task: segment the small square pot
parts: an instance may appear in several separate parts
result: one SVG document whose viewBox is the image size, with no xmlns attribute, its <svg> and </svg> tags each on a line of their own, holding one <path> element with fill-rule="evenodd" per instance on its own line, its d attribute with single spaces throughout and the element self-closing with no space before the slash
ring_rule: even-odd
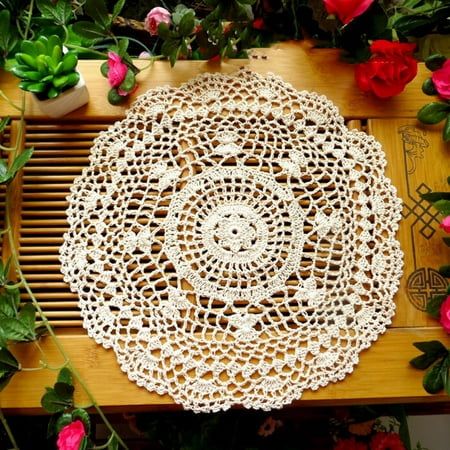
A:
<svg viewBox="0 0 450 450">
<path fill-rule="evenodd" d="M 52 118 L 58 118 L 63 116 L 86 104 L 89 100 L 89 94 L 84 79 L 80 72 L 80 80 L 75 86 L 65 91 L 56 98 L 44 100 L 39 100 L 34 94 L 33 97 L 41 112 Z"/>
</svg>

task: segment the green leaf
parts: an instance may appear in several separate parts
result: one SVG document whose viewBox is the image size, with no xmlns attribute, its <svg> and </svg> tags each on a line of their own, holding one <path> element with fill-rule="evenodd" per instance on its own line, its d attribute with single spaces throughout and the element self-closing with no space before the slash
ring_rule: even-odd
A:
<svg viewBox="0 0 450 450">
<path fill-rule="evenodd" d="M 171 17 L 172 23 L 177 27 L 180 23 L 185 14 L 190 13 L 195 15 L 195 12 L 191 9 L 187 8 L 184 4 L 178 4 L 173 11 Z"/>
<path fill-rule="evenodd" d="M 28 303 L 21 308 L 18 315 L 18 319 L 29 329 L 31 333 L 34 333 L 35 326 L 36 312 L 35 308 L 34 307 L 31 303 Z"/>
<path fill-rule="evenodd" d="M 423 82 L 422 87 L 422 91 L 427 95 L 433 96 L 437 94 L 434 84 L 431 78 L 428 78 Z"/>
<path fill-rule="evenodd" d="M 15 54 L 15 58 L 18 63 L 22 65 L 28 66 L 30 68 L 34 69 L 38 69 L 37 60 L 32 56 L 26 53 L 22 53 L 20 52 Z"/>
<path fill-rule="evenodd" d="M 434 296 L 428 300 L 426 308 L 426 312 L 432 316 L 434 318 L 439 319 L 440 315 L 440 308 L 442 304 L 446 297 L 446 295 L 436 295 Z"/>
<path fill-rule="evenodd" d="M 5 129 L 8 124 L 9 126 L 10 121 L 10 117 L 8 116 L 5 117 L 0 119 L 0 133 L 2 133 Z"/>
<path fill-rule="evenodd" d="M 59 416 L 54 425 L 54 433 L 58 434 L 61 430 L 64 427 L 68 425 L 73 422 L 72 415 L 73 414 L 67 413 L 63 413 L 63 414 Z"/>
<path fill-rule="evenodd" d="M 28 148 L 30 149 L 26 149 L 22 152 L 15 158 L 8 171 L 12 177 L 13 176 L 19 171 L 19 170 L 23 168 L 26 163 L 28 162 L 32 155 L 34 150 L 34 148 Z"/>
<path fill-rule="evenodd" d="M 448 200 L 439 200 L 435 202 L 434 201 L 433 205 L 443 216 L 447 216 L 450 215 L 450 201 Z"/>
<path fill-rule="evenodd" d="M 15 372 L 19 370 L 20 366 L 17 360 L 11 352 L 6 348 L 1 348 L 0 351 L 0 372 Z"/>
<path fill-rule="evenodd" d="M 161 22 L 158 26 L 158 35 L 161 39 L 166 40 L 175 37 L 175 33 L 171 31 L 167 23 L 163 22 Z"/>
<path fill-rule="evenodd" d="M 417 342 L 413 343 L 414 347 L 416 347 L 416 348 L 424 353 L 431 354 L 437 354 L 443 356 L 447 354 L 448 352 L 447 348 L 439 341 L 435 340 L 431 340 L 433 341 L 427 341 Z"/>
<path fill-rule="evenodd" d="M 62 382 L 57 381 L 54 386 L 54 390 L 55 392 L 59 398 L 65 401 L 69 401 L 73 404 L 73 399 L 74 387 L 73 385 Z"/>
<path fill-rule="evenodd" d="M 46 84 L 41 82 L 37 82 L 37 83 L 28 84 L 25 90 L 26 90 L 33 93 L 39 94 L 44 92 L 46 88 Z"/>
<path fill-rule="evenodd" d="M 47 439 L 49 439 L 54 435 L 56 434 L 56 429 L 55 431 L 57 420 L 61 417 L 56 414 L 53 414 L 50 418 L 50 419 L 47 426 Z"/>
<path fill-rule="evenodd" d="M 0 184 L 2 184 L 9 180 L 8 171 L 8 167 L 6 163 L 3 159 L 0 159 Z"/>
<path fill-rule="evenodd" d="M 114 434 L 108 444 L 107 450 L 118 450 L 119 448 L 119 444 L 117 439 L 115 435 Z"/>
<path fill-rule="evenodd" d="M 27 326 L 18 319 L 14 318 L 3 318 L 0 323 L 0 328 L 5 338 L 12 341 L 25 342 L 34 340 L 35 336 L 34 330 L 30 330 Z"/>
<path fill-rule="evenodd" d="M 0 294 L 0 319 L 2 314 L 7 317 L 15 317 L 17 313 L 18 300 L 20 299 L 17 287 L 15 291 L 8 291 L 6 290 Z"/>
<path fill-rule="evenodd" d="M 57 382 L 65 383 L 72 386 L 73 384 L 73 378 L 70 369 L 63 367 L 60 371 L 57 378 Z"/>
<path fill-rule="evenodd" d="M 179 24 L 179 33 L 183 36 L 189 36 L 192 32 L 194 28 L 195 24 L 195 14 L 190 12 L 185 14 L 184 14 Z"/>
<path fill-rule="evenodd" d="M 102 63 L 100 67 L 101 74 L 106 78 L 108 77 L 109 67 L 108 68 L 108 64 L 106 61 Z"/>
<path fill-rule="evenodd" d="M 75 33 L 84 38 L 93 40 L 102 39 L 107 36 L 107 32 L 105 30 L 95 23 L 86 21 L 80 21 L 73 24 L 72 28 Z"/>
<path fill-rule="evenodd" d="M 444 243 L 449 247 L 450 247 L 450 237 L 444 237 L 443 240 Z"/>
<path fill-rule="evenodd" d="M 88 438 L 85 436 L 80 444 L 79 449 L 77 450 L 86 450 L 88 446 Z"/>
<path fill-rule="evenodd" d="M 103 30 L 108 31 L 111 26 L 112 21 L 109 15 L 106 4 L 105 0 L 86 0 L 84 5 L 84 9 L 85 13 L 93 19 L 96 24 L 100 26 Z"/>
<path fill-rule="evenodd" d="M 67 73 L 73 71 L 77 65 L 78 61 L 78 60 L 77 56 L 73 53 L 72 52 L 68 52 L 63 56 L 61 68 L 61 73 Z"/>
<path fill-rule="evenodd" d="M 117 105 L 126 101 L 126 96 L 122 96 L 118 94 L 117 89 L 113 88 L 108 92 L 108 101 L 113 105 Z"/>
<path fill-rule="evenodd" d="M 57 0 L 55 3 L 50 0 L 37 0 L 37 6 L 43 17 L 51 19 L 58 25 L 67 25 L 72 17 L 72 9 L 70 0 Z"/>
<path fill-rule="evenodd" d="M 13 49 L 17 42 L 17 33 L 15 29 L 10 26 L 11 22 L 10 13 L 7 9 L 3 9 L 0 13 L 0 47 L 1 53 L 5 56 Z"/>
<path fill-rule="evenodd" d="M 430 193 L 420 194 L 420 197 L 428 201 L 433 203 L 439 200 L 445 199 L 446 200 L 450 200 L 450 192 L 428 192 Z"/>
<path fill-rule="evenodd" d="M 442 102 L 432 102 L 422 107 L 417 114 L 418 120 L 425 124 L 436 124 L 445 119 L 450 111 L 450 105 Z"/>
<path fill-rule="evenodd" d="M 439 270 L 438 270 L 441 275 L 446 278 L 450 278 L 450 265 L 444 265 L 440 267 Z"/>
<path fill-rule="evenodd" d="M 437 393 L 442 390 L 444 386 L 443 381 L 441 370 L 442 370 L 442 365 L 443 361 L 437 363 L 430 368 L 425 375 L 423 379 L 423 386 L 427 393 L 433 394 Z"/>
<path fill-rule="evenodd" d="M 52 413 L 57 413 L 62 412 L 66 409 L 72 406 L 72 402 L 67 400 L 61 399 L 55 391 L 54 389 L 50 388 L 46 388 L 47 392 L 42 396 L 41 401 L 42 406 L 47 412 Z"/>
<path fill-rule="evenodd" d="M 125 4 L 125 0 L 117 0 L 114 5 L 112 13 L 112 21 L 114 21 L 114 19 L 118 17 L 118 16 L 122 10 Z"/>
<path fill-rule="evenodd" d="M 443 131 L 443 138 L 444 142 L 449 142 L 450 140 L 450 113 L 448 116 L 447 114 L 446 122 L 445 120 Z"/>
<path fill-rule="evenodd" d="M 71 416 L 73 421 L 78 419 L 82 421 L 85 426 L 86 434 L 90 434 L 90 428 L 91 424 L 89 414 L 83 409 L 79 408 L 72 411 L 72 412 Z"/>
<path fill-rule="evenodd" d="M 443 66 L 446 61 L 447 58 L 445 56 L 438 54 L 434 54 L 425 59 L 425 63 L 426 67 L 431 71 L 435 71 L 439 69 Z"/>
<path fill-rule="evenodd" d="M 430 354 L 422 354 L 410 360 L 410 365 L 411 365 L 415 368 L 420 370 L 424 370 L 426 369 L 434 363 L 439 357 L 438 355 Z"/>
<path fill-rule="evenodd" d="M 123 90 L 127 92 L 131 91 L 134 87 L 136 82 L 135 76 L 132 70 L 130 69 L 129 68 L 124 79 L 122 83 L 120 84 L 119 89 Z"/>
</svg>

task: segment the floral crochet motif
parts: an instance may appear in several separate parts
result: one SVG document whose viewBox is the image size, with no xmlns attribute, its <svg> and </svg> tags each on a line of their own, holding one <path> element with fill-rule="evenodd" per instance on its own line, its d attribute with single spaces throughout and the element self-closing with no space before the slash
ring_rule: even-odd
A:
<svg viewBox="0 0 450 450">
<path fill-rule="evenodd" d="M 105 347 L 114 349 L 120 366 L 133 381 L 151 391 L 172 396 L 175 401 L 194 411 L 220 411 L 239 403 L 248 408 L 275 409 L 300 398 L 305 389 L 315 389 L 343 379 L 357 363 L 360 351 L 370 346 L 391 321 L 395 308 L 393 298 L 400 282 L 402 254 L 395 236 L 402 206 L 391 183 L 384 175 L 385 159 L 379 143 L 362 132 L 348 130 L 336 107 L 322 95 L 297 91 L 274 75 L 263 76 L 244 69 L 234 74 L 203 74 L 178 88 L 162 87 L 140 96 L 123 119 L 98 136 L 91 152 L 90 164 L 73 183 L 67 212 L 69 227 L 60 252 L 64 279 L 79 296 L 83 324 L 89 335 Z"/>
</svg>

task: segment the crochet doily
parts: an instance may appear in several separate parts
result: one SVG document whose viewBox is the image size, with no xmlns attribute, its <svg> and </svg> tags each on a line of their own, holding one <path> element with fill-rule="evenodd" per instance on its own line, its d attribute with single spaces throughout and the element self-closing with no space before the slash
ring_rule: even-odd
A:
<svg viewBox="0 0 450 450">
<path fill-rule="evenodd" d="M 83 325 L 95 341 L 114 350 L 122 370 L 139 385 L 163 395 L 167 393 L 186 408 L 196 411 L 219 411 L 239 403 L 248 408 L 276 409 L 301 397 L 301 392 L 341 380 L 352 371 L 361 350 L 370 346 L 391 321 L 395 308 L 393 298 L 401 279 L 402 253 L 395 237 L 402 207 L 390 180 L 384 176 L 385 159 L 380 144 L 362 132 L 348 130 L 336 107 L 324 97 L 310 92 L 299 92 L 274 75 L 262 76 L 243 69 L 233 75 L 203 74 L 178 88 L 162 87 L 140 96 L 122 120 L 100 134 L 91 151 L 90 164 L 73 183 L 67 212 L 69 228 L 60 252 L 64 279 L 79 296 Z"/>
</svg>

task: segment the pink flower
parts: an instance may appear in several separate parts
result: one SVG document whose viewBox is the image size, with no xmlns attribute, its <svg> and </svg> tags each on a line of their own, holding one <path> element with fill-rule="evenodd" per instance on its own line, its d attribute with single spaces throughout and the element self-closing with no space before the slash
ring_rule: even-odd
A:
<svg viewBox="0 0 450 450">
<path fill-rule="evenodd" d="M 128 68 L 126 64 L 122 60 L 120 56 L 114 52 L 108 52 L 108 62 L 107 60 L 108 68 L 108 75 L 107 73 L 109 84 L 110 82 L 111 87 L 118 87 L 122 83 L 125 78 Z"/>
<path fill-rule="evenodd" d="M 433 72 L 432 76 L 432 80 L 436 90 L 441 98 L 448 100 L 450 100 L 450 59 L 447 59 L 443 66 L 439 69 Z"/>
<path fill-rule="evenodd" d="M 75 421 L 63 427 L 59 433 L 57 441 L 57 446 L 58 450 L 78 450 L 86 434 L 83 422 L 79 420 L 75 420 Z"/>
<path fill-rule="evenodd" d="M 450 334 L 450 295 L 446 297 L 440 308 L 440 323 L 446 332 Z"/>
<path fill-rule="evenodd" d="M 446 233 L 450 233 L 450 216 L 446 216 L 442 221 L 440 224 L 440 228 L 442 228 Z"/>
<path fill-rule="evenodd" d="M 364 13 L 370 6 L 375 0 L 324 0 L 324 5 L 328 14 L 332 14 L 338 17 L 340 21 L 344 24 L 348 24 L 350 22 L 356 17 Z"/>
<path fill-rule="evenodd" d="M 150 35 L 154 36 L 158 35 L 158 27 L 160 23 L 165 23 L 170 26 L 171 22 L 171 15 L 169 11 L 164 8 L 160 7 L 156 7 L 152 9 L 147 15 L 144 24 L 145 28 L 150 34 Z"/>
</svg>

